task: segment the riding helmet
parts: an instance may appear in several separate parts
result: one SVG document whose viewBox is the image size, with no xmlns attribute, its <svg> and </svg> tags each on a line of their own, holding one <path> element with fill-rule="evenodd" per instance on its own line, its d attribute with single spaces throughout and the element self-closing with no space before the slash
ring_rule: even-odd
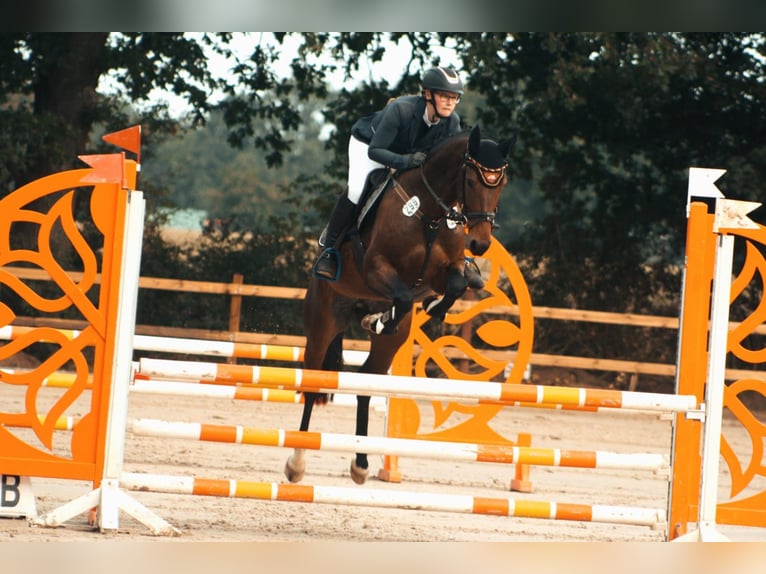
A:
<svg viewBox="0 0 766 574">
<path fill-rule="evenodd" d="M 463 85 L 456 71 L 452 68 L 440 67 L 433 67 L 425 72 L 422 78 L 422 89 L 450 92 L 463 95 Z"/>
</svg>

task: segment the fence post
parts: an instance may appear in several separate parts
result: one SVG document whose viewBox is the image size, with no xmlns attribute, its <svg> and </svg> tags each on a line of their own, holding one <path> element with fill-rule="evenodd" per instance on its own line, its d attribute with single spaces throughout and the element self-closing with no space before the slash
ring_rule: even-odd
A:
<svg viewBox="0 0 766 574">
<path fill-rule="evenodd" d="M 235 288 L 236 292 L 231 295 L 228 330 L 231 334 L 239 332 L 241 323 L 241 318 L 242 296 L 239 289 Z M 232 284 L 238 286 L 243 285 L 243 275 L 239 273 L 234 273 L 232 280 Z M 237 358 L 233 356 L 228 358 L 226 362 L 230 364 L 237 364 Z"/>
</svg>

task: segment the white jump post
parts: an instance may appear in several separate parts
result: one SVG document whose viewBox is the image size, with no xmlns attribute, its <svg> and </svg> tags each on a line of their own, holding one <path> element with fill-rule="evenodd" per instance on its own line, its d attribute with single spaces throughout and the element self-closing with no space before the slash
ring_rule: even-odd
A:
<svg viewBox="0 0 766 574">
<path fill-rule="evenodd" d="M 119 521 L 119 511 L 122 510 L 149 528 L 154 534 L 179 535 L 180 531 L 121 490 L 119 483 L 122 472 L 125 438 L 127 429 L 128 394 L 133 375 L 132 355 L 141 253 L 143 238 L 145 203 L 142 192 L 129 189 L 128 194 L 122 260 L 122 270 L 119 287 L 115 352 L 112 368 L 114 374 L 109 406 L 103 478 L 100 485 L 90 492 L 66 504 L 31 521 L 33 525 L 51 527 L 60 525 L 78 515 L 96 508 L 98 528 L 102 530 L 117 530 Z"/>
<path fill-rule="evenodd" d="M 725 381 L 725 362 L 728 351 L 728 332 L 733 259 L 734 237 L 727 230 L 754 228 L 759 226 L 747 217 L 748 213 L 759 207 L 761 203 L 726 199 L 713 184 L 726 170 L 690 168 L 689 196 L 715 197 L 715 209 L 713 231 L 718 234 L 711 302 L 711 317 L 708 348 L 709 350 L 704 410 L 704 425 L 698 523 L 697 528 L 680 537 L 676 541 L 729 541 L 716 527 L 716 516 L 718 481 Z"/>
</svg>

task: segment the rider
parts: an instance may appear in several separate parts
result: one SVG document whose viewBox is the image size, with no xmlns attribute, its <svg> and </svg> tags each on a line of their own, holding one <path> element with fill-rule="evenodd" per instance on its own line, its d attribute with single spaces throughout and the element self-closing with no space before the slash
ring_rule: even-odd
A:
<svg viewBox="0 0 766 574">
<path fill-rule="evenodd" d="M 317 277 L 331 281 L 337 280 L 339 273 L 339 255 L 335 247 L 338 239 L 352 221 L 356 206 L 362 194 L 367 176 L 374 169 L 386 167 L 401 170 L 417 167 L 426 160 L 426 151 L 440 140 L 460 131 L 460 119 L 455 109 L 463 92 L 462 83 L 455 69 L 444 67 L 434 67 L 423 73 L 421 94 L 403 96 L 390 100 L 383 109 L 359 119 L 352 127 L 348 150 L 349 165 L 347 191 L 339 196 L 320 244 L 324 249 L 315 262 L 312 272 Z M 471 262 L 466 267 L 468 284 L 476 289 L 484 286 L 476 266 Z"/>
</svg>

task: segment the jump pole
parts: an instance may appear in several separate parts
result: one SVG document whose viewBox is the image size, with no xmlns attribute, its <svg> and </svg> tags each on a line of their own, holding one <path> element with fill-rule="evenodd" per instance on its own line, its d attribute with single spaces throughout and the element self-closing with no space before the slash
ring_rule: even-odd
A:
<svg viewBox="0 0 766 574">
<path fill-rule="evenodd" d="M 666 412 L 685 412 L 696 409 L 696 398 L 692 395 L 668 395 L 657 393 L 578 388 L 449 379 L 435 379 L 363 373 L 313 370 L 293 368 L 235 365 L 216 363 L 174 361 L 143 358 L 139 360 L 139 374 L 158 378 L 187 379 L 209 382 L 223 381 L 256 384 L 265 382 L 278 388 L 290 388 L 303 391 L 406 397 L 455 401 L 489 401 L 512 405 L 519 403 L 554 404 Z"/>
<path fill-rule="evenodd" d="M 259 482 L 148 474 L 123 472 L 120 478 L 120 485 L 130 490 L 146 491 L 173 494 L 245 498 L 261 500 L 375 507 L 517 517 L 647 526 L 653 529 L 664 527 L 665 511 L 661 509 L 580 504 L 527 500 L 499 497 L 481 497 L 469 495 L 446 494 L 365 488 L 354 488 L 317 485 L 299 485 L 270 482 Z"/>
<path fill-rule="evenodd" d="M 645 470 L 658 473 L 667 471 L 669 466 L 668 456 L 657 453 L 620 453 L 596 450 L 579 450 L 501 445 L 494 445 L 386 437 L 374 437 L 322 432 L 309 432 L 259 428 L 236 425 L 223 425 L 150 419 L 128 419 L 127 430 L 137 436 L 186 439 L 199 441 L 273 447 L 295 448 L 350 453 L 363 452 L 376 455 L 391 455 L 454 461 L 602 469 Z M 57 430 L 72 430 L 81 418 L 72 416 L 58 417 L 53 427 Z M 46 418 L 40 414 L 39 418 L 43 423 Z"/>
<path fill-rule="evenodd" d="M 130 393 L 184 396 L 190 396 L 204 398 L 214 398 L 285 403 L 303 403 L 303 396 L 294 390 L 274 389 L 251 386 L 229 386 L 191 383 L 179 381 L 148 380 L 136 380 L 131 384 Z"/>
<path fill-rule="evenodd" d="M 302 362 L 305 348 L 298 346 L 248 343 L 188 338 L 141 335 L 134 334 L 134 350 L 231 358 L 239 358 L 291 362 Z M 39 328 L 14 325 L 0 326 L 0 340 L 13 340 L 32 332 L 39 338 Z M 366 358 L 368 352 L 345 349 L 342 354 L 346 365 L 361 365 Z M 51 329 L 71 340 L 76 339 L 82 331 L 53 328 Z M 36 338 L 41 343 L 47 339 Z"/>
<path fill-rule="evenodd" d="M 127 429 L 135 435 L 165 438 L 176 438 L 203 441 L 354 453 L 362 452 L 369 454 L 407 456 L 440 460 L 589 468 L 647 470 L 656 472 L 668 469 L 668 458 L 662 454 L 650 453 L 618 453 L 605 451 L 575 450 L 467 443 L 384 437 L 376 437 L 320 432 L 306 432 L 277 429 L 266 429 L 234 425 L 217 425 L 202 423 L 164 421 L 153 419 L 130 419 Z"/>
<path fill-rule="evenodd" d="M 133 380 L 130 384 L 130 392 L 138 394 L 151 394 L 185 396 L 205 398 L 243 400 L 286 403 L 303 403 L 303 396 L 294 390 L 274 389 L 252 385 L 244 386 L 201 384 L 185 381 L 149 380 L 139 378 Z M 44 387 L 57 388 L 69 388 L 73 385 L 76 375 L 72 373 L 53 373 L 42 381 Z M 14 373 L 14 369 L 6 369 L 6 372 Z M 88 387 L 92 386 L 90 380 Z"/>
</svg>

